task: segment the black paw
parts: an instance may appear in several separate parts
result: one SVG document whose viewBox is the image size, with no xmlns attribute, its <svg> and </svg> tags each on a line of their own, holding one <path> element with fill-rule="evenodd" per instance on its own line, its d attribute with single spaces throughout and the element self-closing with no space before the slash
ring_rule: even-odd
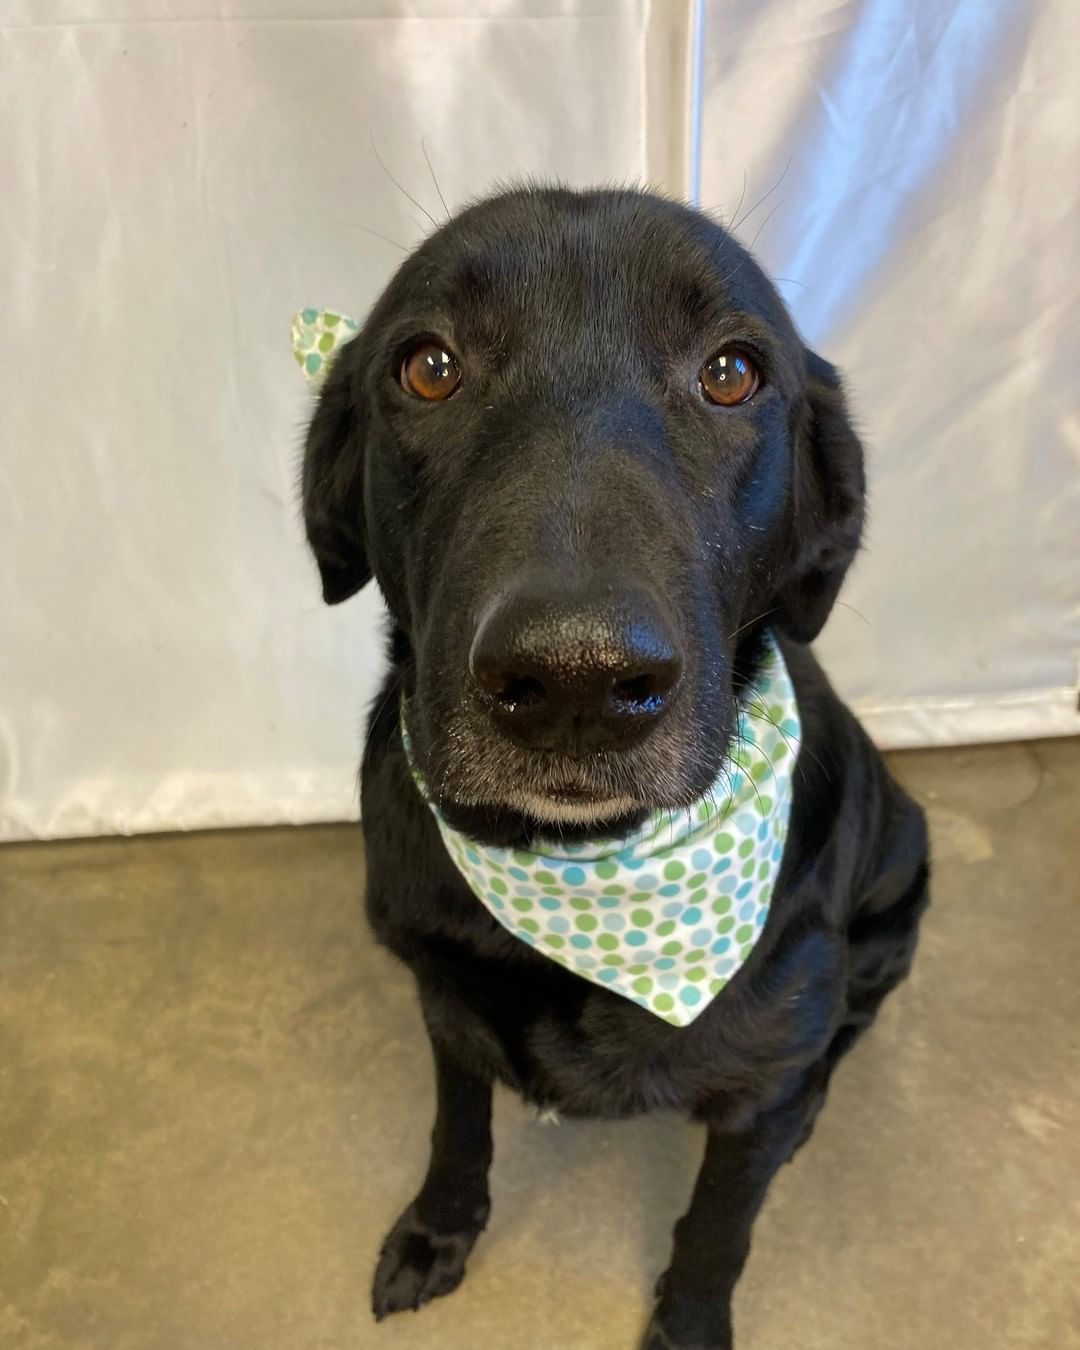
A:
<svg viewBox="0 0 1080 1350">
<path fill-rule="evenodd" d="M 734 1350 L 729 1315 L 726 1310 L 715 1306 L 699 1306 L 675 1305 L 666 1309 L 662 1303 L 654 1313 L 644 1337 L 641 1350 Z"/>
<path fill-rule="evenodd" d="M 486 1211 L 477 1215 L 477 1223 L 466 1231 L 450 1234 L 436 1234 L 417 1215 L 415 1205 L 410 1205 L 383 1242 L 373 1281 L 372 1310 L 377 1321 L 394 1312 L 419 1309 L 435 1298 L 452 1292 L 464 1278 L 466 1260 L 486 1220 Z"/>
</svg>

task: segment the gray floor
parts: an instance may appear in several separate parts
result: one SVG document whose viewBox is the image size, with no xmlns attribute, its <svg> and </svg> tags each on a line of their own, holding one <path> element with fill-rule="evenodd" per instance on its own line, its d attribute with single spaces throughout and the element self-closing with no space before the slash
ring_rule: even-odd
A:
<svg viewBox="0 0 1080 1350">
<path fill-rule="evenodd" d="M 614 1125 L 542 1125 L 506 1095 L 498 1103 L 493 1217 L 459 1292 L 422 1312 L 373 1326 L 366 1307 L 369 1271 L 379 1239 L 421 1176 L 431 1101 L 426 1052 L 407 975 L 368 942 L 357 908 L 363 862 L 356 828 L 338 827 L 10 847 L 0 853 L 0 1345 L 5 1350 L 343 1350 L 368 1346 L 390 1350 L 635 1350 L 650 1291 L 695 1168 L 701 1137 L 674 1117 Z M 937 855 L 935 898 L 915 972 L 838 1075 L 813 1141 L 774 1186 L 736 1304 L 740 1350 L 973 1350 L 1080 1347 L 1080 1021 L 1080 741 L 894 756 L 894 770 L 929 808 Z"/>
</svg>

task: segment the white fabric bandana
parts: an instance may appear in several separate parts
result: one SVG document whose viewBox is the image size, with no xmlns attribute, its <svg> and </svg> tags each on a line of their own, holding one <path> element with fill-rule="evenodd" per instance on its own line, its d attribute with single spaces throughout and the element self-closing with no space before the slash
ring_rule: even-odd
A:
<svg viewBox="0 0 1080 1350">
<path fill-rule="evenodd" d="M 679 1028 L 692 1022 L 743 966 L 763 930 L 783 854 L 790 809 L 792 776 L 801 730 L 795 694 L 780 649 L 772 638 L 755 684 L 744 694 L 733 749 L 711 790 L 690 809 L 653 812 L 638 830 L 623 838 L 563 844 L 545 843 L 543 853 L 482 845 L 453 829 L 429 801 L 448 854 L 477 898 L 509 933 L 565 968 L 628 999 Z M 359 331 L 359 323 L 338 313 L 303 309 L 292 322 L 294 355 L 310 385 L 320 386 L 339 348 Z M 414 777 L 426 798 L 423 782 L 413 766 Z"/>
<path fill-rule="evenodd" d="M 306 308 L 294 316 L 291 328 L 292 344 L 295 358 L 307 382 L 316 389 L 324 382 L 339 348 L 359 332 L 360 324 L 354 319 L 335 312 Z"/>
<path fill-rule="evenodd" d="M 783 853 L 790 810 L 792 773 L 801 731 L 794 691 L 779 648 L 771 638 L 769 652 L 739 714 L 735 747 L 711 791 L 689 809 L 654 812 L 636 832 L 622 838 L 563 844 L 545 843 L 543 853 L 483 845 L 453 829 L 429 801 L 448 854 L 475 895 L 499 923 L 520 940 L 576 974 L 622 995 L 679 1028 L 692 1022 L 743 966 L 764 928 Z"/>
</svg>

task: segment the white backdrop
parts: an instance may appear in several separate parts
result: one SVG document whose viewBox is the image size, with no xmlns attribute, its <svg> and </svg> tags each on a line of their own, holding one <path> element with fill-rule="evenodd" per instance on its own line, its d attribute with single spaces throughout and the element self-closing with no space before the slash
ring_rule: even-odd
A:
<svg viewBox="0 0 1080 1350">
<path fill-rule="evenodd" d="M 288 318 L 303 303 L 363 312 L 427 221 L 378 168 L 370 139 L 395 176 L 436 216 L 440 205 L 420 148 L 423 138 L 451 207 L 513 175 L 556 175 L 574 184 L 646 179 L 731 214 L 747 178 L 744 209 L 785 176 L 738 232 L 747 242 L 775 206 L 757 242 L 812 343 L 846 368 L 873 457 L 872 546 L 845 597 L 866 619 L 840 608 L 821 650 L 883 743 L 938 742 L 1077 730 L 1077 424 L 1067 425 L 1075 366 L 1077 126 L 1064 52 L 1077 50 L 1076 22 L 1061 4 L 711 0 L 701 38 L 691 4 L 653 0 L 232 0 L 0 0 L 0 547 L 0 838 L 352 817 L 362 715 L 382 663 L 376 596 L 324 610 L 299 528 L 293 483 L 306 398 L 287 347 Z"/>
</svg>

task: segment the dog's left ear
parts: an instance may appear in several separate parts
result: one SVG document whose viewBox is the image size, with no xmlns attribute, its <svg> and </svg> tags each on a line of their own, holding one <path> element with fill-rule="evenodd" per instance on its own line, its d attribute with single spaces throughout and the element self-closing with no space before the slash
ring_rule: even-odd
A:
<svg viewBox="0 0 1080 1350">
<path fill-rule="evenodd" d="M 850 422 L 839 374 L 828 362 L 806 349 L 808 385 L 802 416 L 796 423 L 793 474 L 793 508 L 791 543 L 785 567 L 774 596 L 774 623 L 788 636 L 799 642 L 811 642 L 821 631 L 860 543 L 864 518 L 865 482 L 862 446 Z"/>
</svg>

